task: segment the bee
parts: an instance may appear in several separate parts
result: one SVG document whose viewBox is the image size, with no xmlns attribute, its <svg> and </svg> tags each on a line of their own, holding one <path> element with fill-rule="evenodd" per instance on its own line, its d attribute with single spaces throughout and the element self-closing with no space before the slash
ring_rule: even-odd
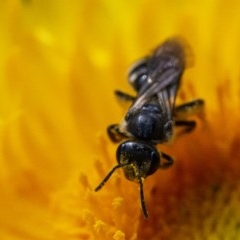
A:
<svg viewBox="0 0 240 240">
<path fill-rule="evenodd" d="M 133 64 L 129 71 L 128 76 L 129 82 L 136 92 L 136 97 L 120 91 L 114 91 L 117 98 L 122 101 L 130 102 L 131 104 L 123 120 L 120 124 L 112 124 L 107 129 L 108 137 L 115 143 L 120 143 L 116 151 L 117 165 L 113 167 L 101 182 L 95 189 L 96 192 L 101 189 L 111 176 L 117 169 L 122 168 L 125 176 L 129 180 L 139 183 L 140 199 L 140 203 L 144 217 L 148 219 L 148 212 L 145 203 L 143 187 L 143 183 L 146 178 L 154 173 L 159 169 L 165 169 L 171 166 L 174 161 L 172 157 L 165 153 L 158 150 L 156 145 L 169 142 L 173 135 L 174 127 L 182 127 L 185 133 L 194 129 L 196 125 L 195 121 L 186 118 L 204 105 L 204 100 L 198 99 L 175 107 L 175 101 L 180 84 L 182 75 L 186 66 L 186 48 L 182 41 L 176 38 L 172 38 L 167 40 L 155 49 L 151 55 L 143 58 Z"/>
</svg>

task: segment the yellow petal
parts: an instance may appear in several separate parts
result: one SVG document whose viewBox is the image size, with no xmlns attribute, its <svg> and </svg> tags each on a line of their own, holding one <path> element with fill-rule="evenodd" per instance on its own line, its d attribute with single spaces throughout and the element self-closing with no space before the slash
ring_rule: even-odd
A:
<svg viewBox="0 0 240 240">
<path fill-rule="evenodd" d="M 0 50 L 0 176 L 1 183 L 0 194 L 0 235 L 1 239 L 179 239 L 238 239 L 239 233 L 239 140 L 239 64 L 240 60 L 239 35 L 239 2 L 216 1 L 156 1 L 91 1 L 63 0 L 59 1 L 19 0 L 7 0 L 0 3 L 0 29 L 1 33 Z M 194 66 L 186 71 L 179 94 L 181 101 L 199 97 L 206 101 L 205 116 L 197 120 L 198 126 L 192 133 L 175 139 L 169 146 L 161 146 L 160 149 L 174 156 L 176 160 L 174 166 L 165 171 L 159 171 L 144 182 L 146 202 L 150 217 L 147 222 L 143 217 L 139 205 L 138 186 L 126 180 L 120 170 L 115 173 L 101 191 L 96 193 L 93 190 L 110 169 L 116 164 L 115 155 L 116 146 L 112 144 L 105 134 L 107 125 L 120 122 L 124 116 L 124 111 L 116 103 L 112 92 L 117 88 L 133 94 L 126 80 L 126 72 L 131 63 L 149 52 L 165 39 L 175 35 L 184 36 L 191 46 L 194 56 Z"/>
</svg>

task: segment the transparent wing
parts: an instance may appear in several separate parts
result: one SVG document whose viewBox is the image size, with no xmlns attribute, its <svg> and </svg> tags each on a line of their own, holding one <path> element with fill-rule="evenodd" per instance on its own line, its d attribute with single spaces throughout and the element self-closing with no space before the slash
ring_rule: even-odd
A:
<svg viewBox="0 0 240 240">
<path fill-rule="evenodd" d="M 158 81 L 155 81 L 148 85 L 148 87 L 143 93 L 139 93 L 139 95 L 129 110 L 130 111 L 134 111 L 139 108 L 143 105 L 151 100 L 152 98 L 157 97 L 160 105 L 163 110 L 166 108 L 170 115 L 172 112 L 174 105 L 177 92 L 182 72 L 178 70 L 174 69 L 168 69 L 170 70 L 164 72 L 158 79 Z"/>
<path fill-rule="evenodd" d="M 131 107 L 129 111 L 134 111 L 139 108 L 147 102 L 152 98 L 156 97 L 159 99 L 159 103 L 162 104 L 168 102 L 171 112 L 174 104 L 177 91 L 180 81 L 185 65 L 185 48 L 182 43 L 182 42 L 175 39 L 170 39 L 165 42 L 156 49 L 151 57 L 149 57 L 147 62 L 148 68 L 148 74 L 146 83 L 139 89 L 138 94 L 135 101 Z"/>
<path fill-rule="evenodd" d="M 168 119 L 172 119 L 175 103 L 176 94 L 178 89 L 178 85 L 171 85 L 168 87 L 164 88 L 164 90 L 163 90 L 158 93 L 157 92 L 157 97 L 160 107 L 165 114 L 166 112 L 166 117 L 167 115 Z"/>
</svg>

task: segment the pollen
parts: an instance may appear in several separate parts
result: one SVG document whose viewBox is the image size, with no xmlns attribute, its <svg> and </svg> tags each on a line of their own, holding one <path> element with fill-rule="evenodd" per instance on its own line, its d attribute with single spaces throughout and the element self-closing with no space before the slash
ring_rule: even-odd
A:
<svg viewBox="0 0 240 240">
<path fill-rule="evenodd" d="M 99 220 L 97 221 L 96 222 L 93 227 L 94 227 L 94 229 L 98 234 L 105 233 L 107 231 L 107 227 L 105 223 Z"/>
<path fill-rule="evenodd" d="M 113 210 L 114 208 L 115 210 L 120 208 L 121 207 L 123 202 L 123 198 L 121 197 L 117 197 L 116 199 L 115 197 L 112 203 Z"/>
<path fill-rule="evenodd" d="M 125 240 L 125 235 L 122 231 L 118 230 L 118 232 L 117 230 L 113 236 L 113 239 L 116 240 Z"/>
<path fill-rule="evenodd" d="M 0 0 L 0 30 L 1 34 L 0 49 L 0 186 L 0 239 L 14 239 L 103 240 L 144 239 L 159 240 L 240 239 L 240 173 L 240 127 L 240 90 L 240 50 L 239 45 L 240 1 L 221 1 L 217 0 L 187 1 L 140 1 L 94 1 L 82 0 L 60 1 Z M 133 91 L 127 82 L 127 68 L 138 58 L 148 53 L 159 43 L 176 35 L 185 38 L 193 52 L 194 64 L 184 72 L 180 92 L 182 99 L 177 99 L 180 103 L 202 97 L 205 103 L 204 117 L 197 113 L 197 126 L 192 132 L 178 136 L 167 145 L 161 145 L 156 148 L 176 159 L 170 169 L 160 169 L 144 181 L 145 202 L 150 218 L 145 220 L 141 211 L 138 184 L 127 180 L 122 169 L 117 169 L 109 180 L 99 192 L 94 191 L 97 185 L 116 164 L 116 152 L 117 144 L 111 143 L 106 133 L 106 127 L 113 123 L 120 123 L 130 106 L 123 104 L 119 107 L 114 97 L 114 89 Z M 120 131 L 127 131 L 126 122 L 120 127 Z M 144 76 L 139 83 L 141 84 L 147 80 Z M 139 74 L 130 77 L 133 82 Z"/>
</svg>

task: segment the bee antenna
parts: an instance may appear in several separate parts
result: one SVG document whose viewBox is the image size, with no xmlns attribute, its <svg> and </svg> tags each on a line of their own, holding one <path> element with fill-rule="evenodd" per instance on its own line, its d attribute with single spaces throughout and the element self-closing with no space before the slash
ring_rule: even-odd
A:
<svg viewBox="0 0 240 240">
<path fill-rule="evenodd" d="M 119 164 L 113 167 L 109 172 L 100 183 L 95 189 L 95 191 L 99 191 L 105 184 L 111 176 L 115 171 L 117 169 L 123 167 L 127 165 L 129 165 L 129 163 L 125 163 L 123 164 Z"/>
<path fill-rule="evenodd" d="M 147 209 L 145 203 L 144 195 L 143 186 L 143 181 L 144 179 L 139 177 L 138 182 L 139 180 L 140 192 L 140 198 L 141 206 L 143 213 L 144 216 L 147 220 L 148 218 L 148 214 Z"/>
</svg>

